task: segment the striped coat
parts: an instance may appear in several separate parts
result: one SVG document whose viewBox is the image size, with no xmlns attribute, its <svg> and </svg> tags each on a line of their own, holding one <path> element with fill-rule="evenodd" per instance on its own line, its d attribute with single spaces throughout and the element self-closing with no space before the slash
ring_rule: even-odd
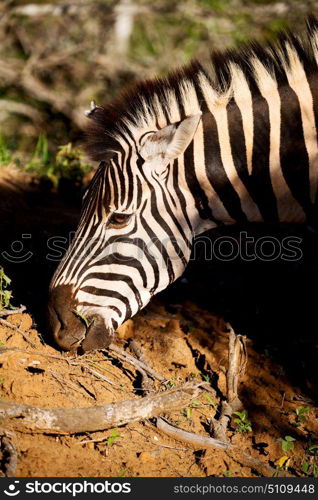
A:
<svg viewBox="0 0 318 500">
<path fill-rule="evenodd" d="M 209 229 L 225 224 L 240 222 L 301 222 L 317 226 L 318 143 L 317 138 L 318 104 L 318 23 L 312 19 L 303 38 L 283 34 L 277 44 L 263 46 L 251 44 L 240 51 L 229 51 L 224 54 L 212 53 L 210 61 L 198 61 L 162 79 L 142 82 L 121 96 L 117 102 L 107 107 L 94 106 L 88 115 L 91 123 L 87 130 L 86 149 L 93 159 L 102 162 L 85 196 L 81 218 L 75 238 L 52 280 L 49 306 L 52 332 L 58 344 L 67 349 L 82 346 L 85 350 L 107 345 L 120 324 L 147 304 L 152 296 L 165 288 L 182 274 L 189 260 L 194 237 Z M 90 326 L 84 325 L 74 310 L 91 319 Z"/>
</svg>

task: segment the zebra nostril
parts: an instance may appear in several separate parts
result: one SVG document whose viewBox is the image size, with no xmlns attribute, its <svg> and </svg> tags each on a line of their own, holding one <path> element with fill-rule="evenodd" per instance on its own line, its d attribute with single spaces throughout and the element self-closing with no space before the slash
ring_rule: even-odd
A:
<svg viewBox="0 0 318 500">
<path fill-rule="evenodd" d="M 48 306 L 48 324 L 49 330 L 55 342 L 64 350 L 74 350 L 78 347 L 85 336 L 86 332 L 86 327 L 82 320 L 73 312 L 75 308 L 72 291 L 70 287 L 64 286 L 57 287 L 51 291 Z"/>
</svg>

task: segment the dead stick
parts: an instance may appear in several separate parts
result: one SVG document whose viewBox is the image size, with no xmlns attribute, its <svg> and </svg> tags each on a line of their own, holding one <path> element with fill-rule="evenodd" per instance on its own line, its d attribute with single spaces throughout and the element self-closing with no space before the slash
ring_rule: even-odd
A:
<svg viewBox="0 0 318 500">
<path fill-rule="evenodd" d="M 76 358 L 74 357 L 61 356 L 48 353 L 44 353 L 36 350 L 34 351 L 19 348 L 15 347 L 9 347 L 1 346 L 0 349 L 0 354 L 3 354 L 9 351 L 13 351 L 20 352 L 31 355 L 47 357 L 59 360 L 64 361 L 71 365 L 79 365 L 80 363 L 75 362 Z"/>
<path fill-rule="evenodd" d="M 26 310 L 26 306 L 22 305 L 18 308 L 14 309 L 8 309 L 0 310 L 0 317 L 3 317 L 15 314 L 19 314 L 24 312 Z"/>
<path fill-rule="evenodd" d="M 188 383 L 169 391 L 161 392 L 139 399 L 135 399 L 111 403 L 106 405 L 83 408 L 63 409 L 46 409 L 28 406 L 23 404 L 0 401 L 0 418 L 5 419 L 17 419 L 17 422 L 35 431 L 55 433 L 59 434 L 91 432 L 112 428 L 132 422 L 146 419 L 167 411 L 173 410 L 187 405 L 200 394 L 202 383 Z"/>
<path fill-rule="evenodd" d="M 26 340 L 32 347 L 36 347 L 36 344 L 19 328 L 7 321 L 1 318 L 0 319 L 0 323 L 9 328 L 16 331 L 21 334 L 25 341 Z"/>
<path fill-rule="evenodd" d="M 117 388 L 118 388 L 118 385 L 112 381 L 112 380 L 95 370 L 91 368 L 84 364 L 83 364 L 79 366 L 81 366 L 97 378 L 104 381 L 113 386 Z"/>
<path fill-rule="evenodd" d="M 211 423 L 214 431 L 214 436 L 221 441 L 227 441 L 226 430 L 233 413 L 242 407 L 242 404 L 238 395 L 238 389 L 239 379 L 245 370 L 247 362 L 247 354 L 246 350 L 245 337 L 241 335 L 236 335 L 230 324 L 226 324 L 229 330 L 229 341 L 228 364 L 228 368 L 226 377 L 227 385 L 227 399 L 222 401 L 219 419 L 212 419 Z"/>
<path fill-rule="evenodd" d="M 266 463 L 258 459 L 253 457 L 239 447 L 239 446 L 228 443 L 221 440 L 203 436 L 186 431 L 175 427 L 163 419 L 159 417 L 156 422 L 157 428 L 172 438 L 180 441 L 185 442 L 198 449 L 219 449 L 226 450 L 226 452 L 234 461 L 239 462 L 245 466 L 255 470 L 261 475 L 267 477 L 272 477 L 276 470 Z M 293 477 L 290 473 L 283 471 L 282 477 Z"/>
<path fill-rule="evenodd" d="M 162 382 L 166 381 L 165 377 L 164 377 L 151 368 L 141 361 L 138 360 L 130 355 L 125 351 L 117 346 L 113 344 L 111 344 L 108 348 L 111 352 L 116 354 L 120 359 L 125 361 L 133 365 L 137 370 L 142 369 L 154 378 Z"/>
<path fill-rule="evenodd" d="M 216 448 L 225 450 L 232 446 L 231 444 L 213 438 L 200 435 L 189 432 L 175 427 L 170 424 L 162 418 L 157 418 L 156 424 L 159 430 L 163 431 L 164 433 L 177 440 L 180 440 L 192 445 L 199 449 Z"/>
</svg>

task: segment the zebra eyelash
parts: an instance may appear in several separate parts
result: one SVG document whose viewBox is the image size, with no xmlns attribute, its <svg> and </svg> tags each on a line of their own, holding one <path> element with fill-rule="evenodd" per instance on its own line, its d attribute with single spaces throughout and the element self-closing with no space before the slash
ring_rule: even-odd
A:
<svg viewBox="0 0 318 500">
<path fill-rule="evenodd" d="M 130 221 L 133 214 L 128 214 L 117 212 L 113 212 L 110 216 L 106 224 L 108 228 L 121 228 L 126 226 Z"/>
</svg>

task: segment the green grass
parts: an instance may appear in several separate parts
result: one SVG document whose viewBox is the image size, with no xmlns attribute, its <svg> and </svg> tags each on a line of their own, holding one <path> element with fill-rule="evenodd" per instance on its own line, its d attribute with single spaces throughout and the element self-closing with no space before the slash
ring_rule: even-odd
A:
<svg viewBox="0 0 318 500">
<path fill-rule="evenodd" d="M 5 137 L 0 132 L 0 166 L 4 166 L 8 165 L 11 161 L 12 159 L 12 155 L 8 147 Z"/>
<path fill-rule="evenodd" d="M 56 188 L 58 188 L 62 179 L 66 179 L 75 185 L 81 185 L 84 176 L 90 169 L 92 167 L 84 162 L 82 152 L 73 146 L 70 142 L 65 145 L 59 146 L 55 156 L 52 155 L 49 150 L 47 136 L 43 133 L 41 133 L 38 139 L 33 153 L 28 163 L 22 168 L 27 172 L 33 173 L 42 178 L 50 180 Z"/>
</svg>

